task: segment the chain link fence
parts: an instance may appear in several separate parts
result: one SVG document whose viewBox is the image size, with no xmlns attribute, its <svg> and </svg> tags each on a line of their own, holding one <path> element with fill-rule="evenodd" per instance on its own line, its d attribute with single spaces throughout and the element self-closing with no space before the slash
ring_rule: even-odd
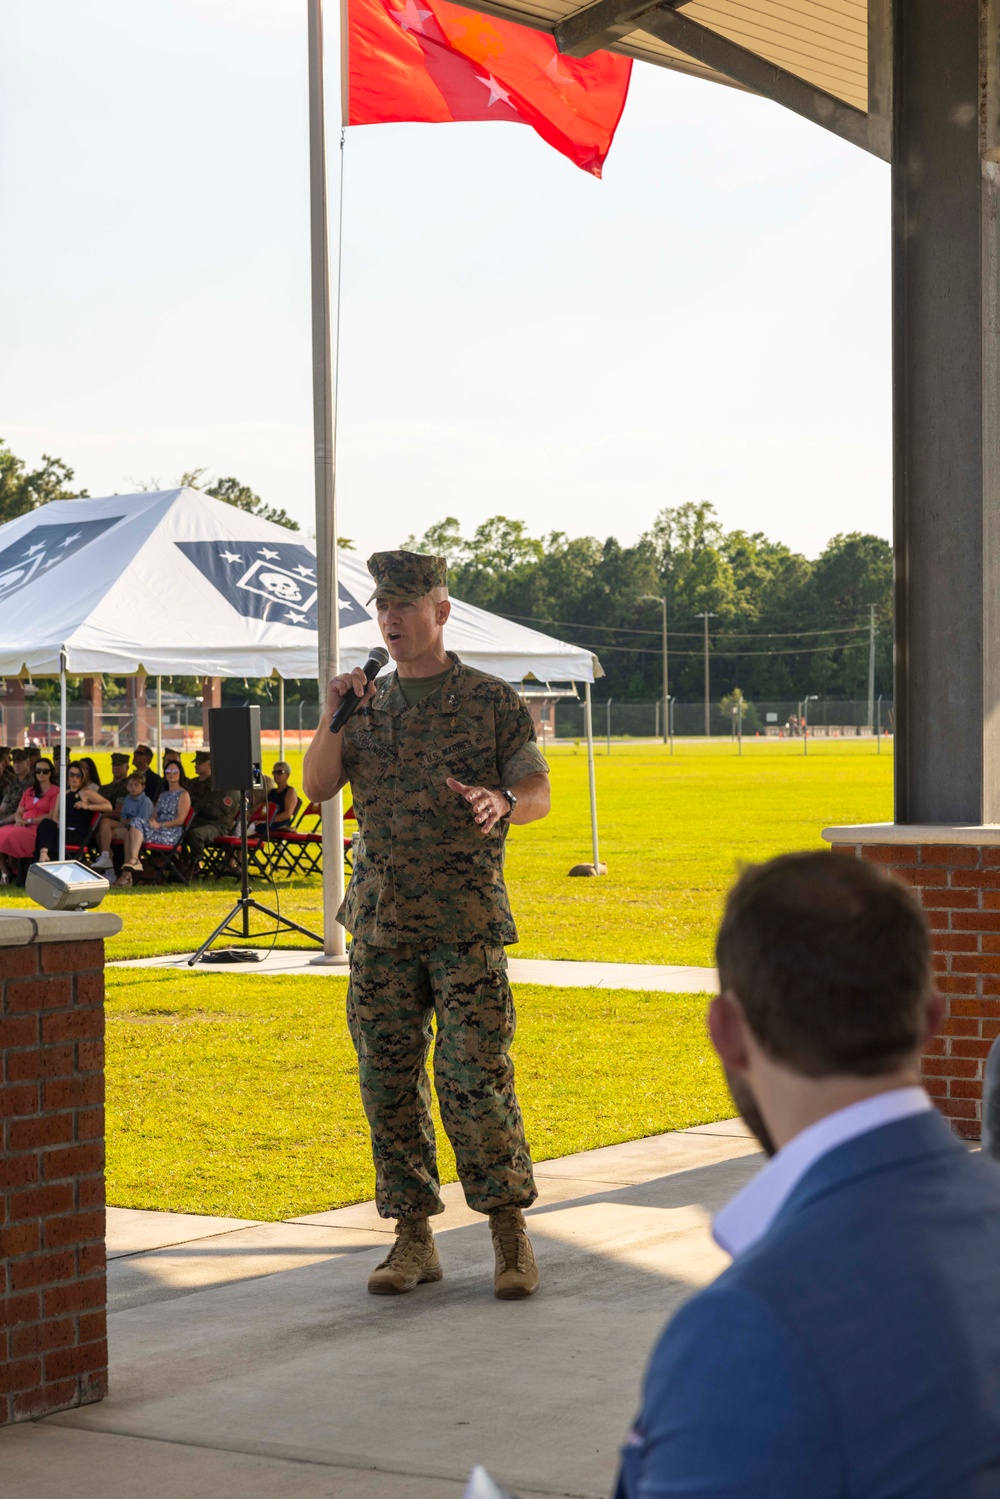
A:
<svg viewBox="0 0 1000 1499">
<path fill-rule="evenodd" d="M 750 703 L 744 706 L 742 726 L 743 737 L 801 737 L 803 718 L 814 737 L 871 737 L 867 700 L 808 699 Z M 662 702 L 609 701 L 593 703 L 594 737 L 651 739 L 663 737 Z M 132 748 L 140 737 L 155 742 L 156 704 L 145 709 L 145 730 L 138 735 L 133 714 L 102 710 L 95 748 Z M 201 704 L 195 703 L 163 707 L 163 745 L 185 751 L 200 747 L 203 741 Z M 320 720 L 319 703 L 293 703 L 285 706 L 285 745 L 287 750 L 305 749 Z M 50 745 L 58 739 L 59 703 L 40 702 L 27 709 L 22 740 Z M 559 700 L 554 704 L 556 740 L 581 741 L 585 736 L 583 700 Z M 671 727 L 676 738 L 705 736 L 704 703 L 671 703 Z M 66 731 L 74 748 L 90 742 L 89 709 L 82 703 L 68 705 Z M 279 705 L 275 702 L 260 704 L 261 728 L 268 750 L 277 750 L 279 731 Z M 710 705 L 710 736 L 733 737 L 736 733 L 736 717 L 715 702 Z M 892 699 L 883 697 L 876 707 L 876 720 L 884 734 L 894 732 Z M 0 705 L 0 743 L 12 742 Z"/>
<path fill-rule="evenodd" d="M 814 737 L 871 737 L 875 729 L 869 721 L 868 700 L 808 699 L 745 703 L 742 718 L 743 737 L 801 737 L 804 721 Z M 593 729 L 595 737 L 630 738 L 659 738 L 663 732 L 662 702 L 615 702 L 593 702 Z M 671 727 L 675 737 L 705 737 L 705 703 L 671 703 Z M 574 741 L 585 738 L 584 707 L 582 701 L 560 701 L 555 704 L 555 738 Z M 714 702 L 709 707 L 709 730 L 711 737 L 734 737 L 737 731 L 736 714 Z M 876 703 L 875 720 L 884 732 L 893 733 L 893 699 L 884 697 Z"/>
</svg>

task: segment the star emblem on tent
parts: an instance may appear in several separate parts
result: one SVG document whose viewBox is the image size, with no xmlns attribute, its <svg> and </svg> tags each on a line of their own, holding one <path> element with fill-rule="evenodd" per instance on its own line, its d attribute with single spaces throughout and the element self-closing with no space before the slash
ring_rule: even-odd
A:
<svg viewBox="0 0 1000 1499">
<path fill-rule="evenodd" d="M 390 9 L 389 14 L 397 23 L 404 32 L 412 31 L 422 35 L 425 20 L 431 18 L 432 12 L 418 7 L 415 0 L 407 0 L 402 10 Z"/>
<path fill-rule="evenodd" d="M 238 554 L 226 550 L 222 550 L 219 555 L 222 559 L 230 563 L 242 563 L 242 557 Z"/>
<path fill-rule="evenodd" d="M 67 537 L 59 543 L 60 548 L 64 548 L 70 545 L 75 541 L 80 540 L 81 532 L 75 532 Z"/>
<path fill-rule="evenodd" d="M 280 554 L 278 551 L 264 547 L 258 549 L 258 555 L 270 560 L 274 560 L 279 558 Z"/>
<path fill-rule="evenodd" d="M 44 551 L 44 543 L 35 543 L 27 548 L 25 554 L 26 557 L 30 557 L 37 553 L 37 552 Z"/>
<path fill-rule="evenodd" d="M 491 107 L 497 102 L 502 102 L 512 109 L 514 108 L 510 95 L 495 79 L 493 75 L 489 74 L 485 77 L 474 75 L 478 81 L 490 90 L 490 96 L 487 102 L 487 107 Z"/>
</svg>

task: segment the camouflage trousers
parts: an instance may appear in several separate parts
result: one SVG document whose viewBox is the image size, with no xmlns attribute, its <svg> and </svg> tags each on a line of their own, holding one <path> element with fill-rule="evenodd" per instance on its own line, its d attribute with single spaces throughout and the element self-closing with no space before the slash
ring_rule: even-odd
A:
<svg viewBox="0 0 1000 1499">
<path fill-rule="evenodd" d="M 355 938 L 351 946 L 347 1012 L 350 1031 L 358 1056 L 361 1097 L 370 1128 L 376 1176 L 376 1202 L 380 1216 L 390 1218 L 422 1217 L 442 1212 L 427 1066 L 435 1020 L 434 1080 L 444 1126 L 455 1153 L 458 1172 L 469 1207 L 484 1213 L 508 1204 L 528 1207 L 537 1197 L 509 1053 L 516 1022 L 503 949 L 467 943 L 422 949 L 410 946 L 381 948 Z"/>
</svg>

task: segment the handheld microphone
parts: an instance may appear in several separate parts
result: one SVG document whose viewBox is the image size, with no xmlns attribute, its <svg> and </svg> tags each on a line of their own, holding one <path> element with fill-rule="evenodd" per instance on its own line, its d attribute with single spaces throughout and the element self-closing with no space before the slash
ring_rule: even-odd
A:
<svg viewBox="0 0 1000 1499">
<path fill-rule="evenodd" d="M 348 692 L 331 720 L 330 731 L 335 733 L 340 731 L 356 710 L 361 700 L 353 689 Z M 363 669 L 367 682 L 371 682 L 389 661 L 389 653 L 382 647 L 375 647 L 371 651 Z"/>
</svg>

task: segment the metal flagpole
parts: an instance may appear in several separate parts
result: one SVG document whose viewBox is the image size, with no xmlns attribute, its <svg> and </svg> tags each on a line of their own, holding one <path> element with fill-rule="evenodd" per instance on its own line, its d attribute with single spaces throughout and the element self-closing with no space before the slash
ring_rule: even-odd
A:
<svg viewBox="0 0 1000 1499">
<path fill-rule="evenodd" d="M 285 686 L 283 677 L 279 676 L 279 759 L 284 761 L 285 755 Z"/>
<path fill-rule="evenodd" d="M 323 0 L 307 0 L 308 26 L 311 287 L 314 447 L 318 614 L 318 677 L 321 712 L 330 678 L 339 673 L 339 608 L 335 477 L 336 457 L 336 396 L 337 362 L 334 350 L 330 290 L 328 212 L 323 56 Z M 346 959 L 345 932 L 335 919 L 344 895 L 343 818 L 342 798 L 339 793 L 321 806 L 324 847 L 322 883 L 324 952 L 314 963 L 343 963 Z M 337 301 L 337 336 L 339 340 L 340 262 L 343 197 L 343 129 L 341 137 L 340 214 L 338 224 Z"/>
<path fill-rule="evenodd" d="M 66 797 L 67 775 L 67 653 L 64 647 L 60 652 L 60 765 L 59 788 L 59 828 L 58 855 L 60 862 L 66 859 Z"/>
</svg>

